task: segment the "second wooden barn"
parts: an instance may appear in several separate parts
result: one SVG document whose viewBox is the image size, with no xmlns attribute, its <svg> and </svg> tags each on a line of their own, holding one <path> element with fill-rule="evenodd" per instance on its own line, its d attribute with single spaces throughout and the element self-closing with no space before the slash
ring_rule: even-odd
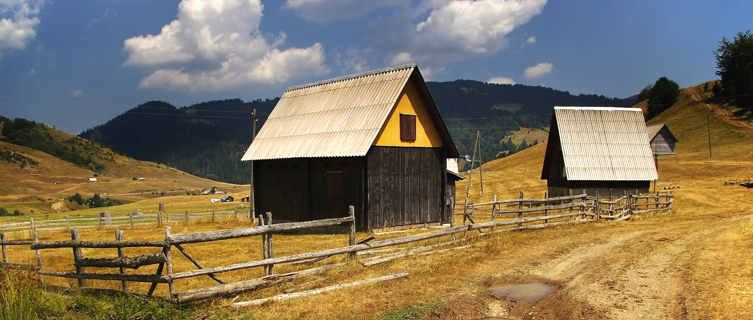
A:
<svg viewBox="0 0 753 320">
<path fill-rule="evenodd" d="M 446 188 L 447 180 L 446 168 L 447 158 L 458 157 L 458 152 L 453 142 L 418 68 L 414 65 L 403 65 L 289 88 L 284 93 L 243 157 L 243 161 L 254 160 L 255 212 L 271 211 L 276 220 L 307 220 L 345 216 L 348 205 L 355 205 L 357 224 L 362 230 L 416 224 L 449 222 L 450 213 L 447 206 Z"/>
<path fill-rule="evenodd" d="M 550 196 L 573 195 L 583 193 L 594 195 L 598 192 L 600 196 L 644 193 L 649 191 L 650 182 L 657 179 L 657 173 L 642 111 L 636 108 L 592 107 L 555 107 L 550 126 L 550 132 L 541 177 L 547 180 L 548 192 Z"/>
</svg>

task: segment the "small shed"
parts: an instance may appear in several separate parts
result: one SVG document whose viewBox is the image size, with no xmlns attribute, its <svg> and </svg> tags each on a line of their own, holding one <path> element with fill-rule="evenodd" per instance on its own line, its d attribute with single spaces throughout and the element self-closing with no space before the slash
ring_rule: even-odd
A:
<svg viewBox="0 0 753 320">
<path fill-rule="evenodd" d="M 271 211 L 276 220 L 309 220 L 345 216 L 348 205 L 355 205 L 358 228 L 371 229 L 416 224 L 449 222 L 450 212 L 446 209 L 447 157 L 458 157 L 458 152 L 454 144 L 417 66 L 412 64 L 376 70 L 288 88 L 282 95 L 243 157 L 243 161 L 253 161 L 254 204 L 256 212 Z"/>
<path fill-rule="evenodd" d="M 459 173 L 458 158 L 447 158 L 447 188 L 446 192 L 447 198 L 446 202 L 447 206 L 451 212 L 454 210 L 456 202 L 456 181 L 465 179 Z"/>
<path fill-rule="evenodd" d="M 647 126 L 647 132 L 653 154 L 656 156 L 665 155 L 675 155 L 675 145 L 678 141 L 678 140 L 669 129 L 667 125 L 663 123 L 656 124 Z"/>
<path fill-rule="evenodd" d="M 549 196 L 560 196 L 584 193 L 591 195 L 621 195 L 626 192 L 630 194 L 648 192 L 651 181 L 657 180 L 657 172 L 649 142 L 644 117 L 640 108 L 593 107 L 554 107 L 541 177 L 547 180 Z"/>
</svg>

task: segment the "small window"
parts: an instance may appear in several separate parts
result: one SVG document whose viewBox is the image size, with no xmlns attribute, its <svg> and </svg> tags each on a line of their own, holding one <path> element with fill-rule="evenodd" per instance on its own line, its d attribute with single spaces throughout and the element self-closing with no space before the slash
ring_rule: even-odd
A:
<svg viewBox="0 0 753 320">
<path fill-rule="evenodd" d="M 400 137 L 401 141 L 410 142 L 414 142 L 416 139 L 416 115 L 406 114 L 400 114 Z"/>
</svg>

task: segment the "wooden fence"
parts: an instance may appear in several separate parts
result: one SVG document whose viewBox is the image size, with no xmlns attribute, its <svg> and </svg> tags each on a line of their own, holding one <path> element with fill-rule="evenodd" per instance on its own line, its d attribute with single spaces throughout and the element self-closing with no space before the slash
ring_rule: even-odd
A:
<svg viewBox="0 0 753 320">
<path fill-rule="evenodd" d="M 111 216 L 106 212 L 101 213 L 99 217 L 90 217 L 72 218 L 69 216 L 63 219 L 35 220 L 31 217 L 28 221 L 4 224 L 0 224 L 0 232 L 15 232 L 30 231 L 35 228 L 42 231 L 69 230 L 73 228 L 81 229 L 107 227 L 114 227 L 118 228 L 151 225 L 159 227 L 165 224 L 174 223 L 187 223 L 196 222 L 200 220 L 212 222 L 230 218 L 238 220 L 244 219 L 248 222 L 249 216 L 247 210 L 241 209 L 229 210 L 201 212 L 190 213 L 186 211 L 182 213 L 177 213 L 159 212 L 150 214 L 138 213 L 133 213 L 123 216 Z"/>
<path fill-rule="evenodd" d="M 30 241 L 5 240 L 4 234 L 0 233 L 3 255 L 3 266 L 33 270 L 41 276 L 77 279 L 78 287 L 85 288 L 89 279 L 119 281 L 123 291 L 129 291 L 127 282 L 141 282 L 150 283 L 146 296 L 152 296 L 158 284 L 168 284 L 169 300 L 180 303 L 236 294 L 266 287 L 297 278 L 317 274 L 343 265 L 347 262 L 337 263 L 280 274 L 274 272 L 275 265 L 302 262 L 310 264 L 337 255 L 346 255 L 351 263 L 357 262 L 365 266 L 369 266 L 406 256 L 436 252 L 449 249 L 429 250 L 461 241 L 454 238 L 456 234 L 477 230 L 483 234 L 530 229 L 537 229 L 566 224 L 592 222 L 602 219 L 623 220 L 624 216 L 645 212 L 671 209 L 672 193 L 631 196 L 609 200 L 593 198 L 584 194 L 573 196 L 536 199 L 525 199 L 522 192 L 519 199 L 474 203 L 467 206 L 463 213 L 464 225 L 447 227 L 436 231 L 401 237 L 377 240 L 372 236 L 357 242 L 354 206 L 349 206 L 347 216 L 339 218 L 272 224 L 272 213 L 260 214 L 258 226 L 183 234 L 171 234 L 171 227 L 166 227 L 163 241 L 124 241 L 122 231 L 115 230 L 115 241 L 93 242 L 82 241 L 76 228 L 71 228 L 71 241 L 39 242 L 32 222 L 34 238 Z M 348 242 L 346 246 L 282 256 L 274 256 L 273 235 L 281 232 L 339 225 L 349 225 Z M 206 268 L 182 246 L 186 244 L 201 243 L 248 237 L 262 235 L 262 259 Z M 69 247 L 73 255 L 75 272 L 60 272 L 43 269 L 40 250 Z M 13 245 L 24 245 L 35 251 L 36 265 L 26 265 L 8 262 L 5 247 Z M 259 267 L 264 269 L 263 277 L 227 283 L 219 277 L 221 273 Z M 175 282 L 185 279 L 205 276 L 211 278 L 218 285 L 177 292 L 174 287 Z M 117 258 L 83 257 L 81 248 L 111 248 L 117 250 Z M 443 237 L 451 235 L 454 239 L 439 244 L 410 248 L 379 249 Z M 193 264 L 196 269 L 178 272 L 173 271 L 173 254 L 181 254 Z M 156 272 L 152 274 L 128 274 L 125 269 L 157 264 Z M 123 255 L 123 248 L 153 248 L 153 253 L 130 257 Z M 86 272 L 92 268 L 118 269 L 117 273 Z M 490 221 L 475 222 L 476 216 L 489 213 Z M 358 255 L 377 255 L 373 257 L 359 259 Z"/>
</svg>

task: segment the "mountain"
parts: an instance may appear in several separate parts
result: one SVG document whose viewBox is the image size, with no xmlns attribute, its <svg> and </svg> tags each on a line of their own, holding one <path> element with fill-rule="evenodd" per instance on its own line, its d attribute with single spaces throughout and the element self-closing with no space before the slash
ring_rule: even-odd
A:
<svg viewBox="0 0 753 320">
<path fill-rule="evenodd" d="M 53 203 L 77 193 L 88 197 L 96 193 L 127 201 L 140 200 L 164 193 L 170 194 L 201 190 L 215 185 L 226 191 L 245 190 L 245 187 L 221 183 L 198 177 L 162 164 L 137 160 L 122 155 L 98 143 L 50 127 L 43 124 L 19 118 L 11 120 L 0 116 L 0 189 L 0 207 L 18 209 L 22 212 L 50 212 Z M 97 177 L 97 182 L 89 182 L 89 178 Z"/>
<path fill-rule="evenodd" d="M 239 160 L 250 142 L 250 110 L 255 107 L 260 119 L 257 128 L 261 127 L 263 120 L 272 110 L 278 99 L 256 100 L 249 103 L 238 99 L 217 101 L 211 101 L 185 107 L 177 107 L 162 101 L 151 101 L 136 107 L 103 124 L 82 132 L 81 137 L 109 146 L 114 150 L 137 159 L 160 162 L 203 177 L 234 183 L 249 183 L 248 167 Z M 517 139 L 514 143 L 512 137 L 522 128 L 547 128 L 553 105 L 570 105 L 623 106 L 632 104 L 635 100 L 610 98 L 596 95 L 573 95 L 568 92 L 538 86 L 516 85 L 499 85 L 470 80 L 457 80 L 450 82 L 427 82 L 428 87 L 442 114 L 461 154 L 471 154 L 477 128 L 481 132 L 483 160 L 490 160 L 502 155 L 513 153 L 537 142 Z"/>
</svg>

